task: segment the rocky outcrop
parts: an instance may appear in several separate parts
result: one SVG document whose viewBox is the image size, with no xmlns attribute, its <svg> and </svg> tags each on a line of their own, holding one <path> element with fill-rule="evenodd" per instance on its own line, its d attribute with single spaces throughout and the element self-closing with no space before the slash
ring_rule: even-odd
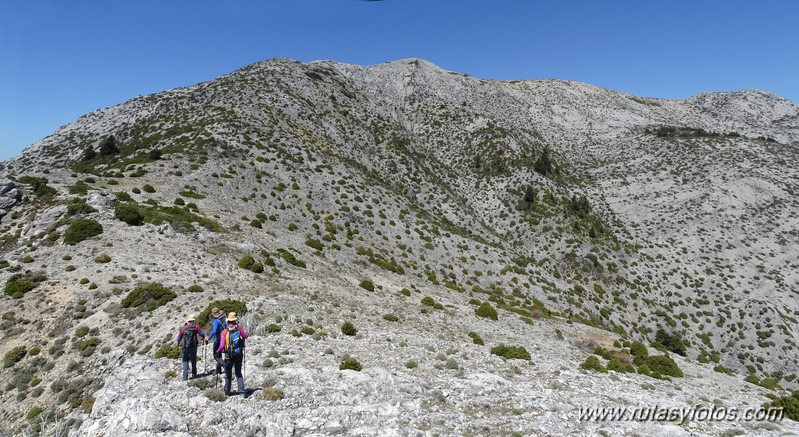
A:
<svg viewBox="0 0 799 437">
<path fill-rule="evenodd" d="M 23 199 L 22 186 L 12 181 L 4 181 L 0 183 L 0 220 L 18 203 Z"/>
</svg>

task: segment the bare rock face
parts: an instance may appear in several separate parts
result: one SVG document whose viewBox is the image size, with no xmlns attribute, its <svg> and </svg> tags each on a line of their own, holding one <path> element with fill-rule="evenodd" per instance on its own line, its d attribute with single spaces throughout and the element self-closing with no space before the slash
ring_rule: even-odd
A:
<svg viewBox="0 0 799 437">
<path fill-rule="evenodd" d="M 12 181 L 6 181 L 4 182 L 0 182 L 0 219 L 6 215 L 10 209 L 12 209 L 16 204 L 22 200 L 22 195 L 21 186 Z"/>
<path fill-rule="evenodd" d="M 446 71 L 417 58 L 366 67 L 328 61 L 307 63 L 274 58 L 211 81 L 132 100 L 82 116 L 0 166 L 0 296 L 1 416 L 0 434 L 55 434 L 68 428 L 73 435 L 776 435 L 798 432 L 793 421 L 597 420 L 580 416 L 590 408 L 756 408 L 798 388 L 799 216 L 799 105 L 761 90 L 705 94 L 683 100 L 644 98 L 567 80 L 492 81 Z M 249 333 L 245 371 L 247 393 L 225 398 L 210 374 L 184 383 L 173 345 L 186 315 L 207 313 L 216 305 L 235 305 Z M 647 347 L 651 358 L 632 357 L 635 341 Z M 48 181 L 28 192 L 16 181 Z M 203 372 L 212 366 L 205 347 L 199 361 Z"/>
</svg>

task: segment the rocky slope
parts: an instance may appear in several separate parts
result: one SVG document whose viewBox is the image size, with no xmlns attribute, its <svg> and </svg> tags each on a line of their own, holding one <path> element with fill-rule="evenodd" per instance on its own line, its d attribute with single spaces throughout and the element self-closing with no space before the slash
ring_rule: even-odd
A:
<svg viewBox="0 0 799 437">
<path fill-rule="evenodd" d="M 232 429 L 248 434 L 296 431 L 301 434 L 413 434 L 426 431 L 442 434 L 692 433 L 782 432 L 793 423 L 581 423 L 574 409 L 594 405 L 761 405 L 766 389 L 796 388 L 797 358 L 797 168 L 799 106 L 762 91 L 704 94 L 682 101 L 642 98 L 574 82 L 551 80 L 498 82 L 448 72 L 417 58 L 364 67 L 326 61 L 307 64 L 275 58 L 205 83 L 143 97 L 81 117 L 3 164 L 0 175 L 16 180 L 5 185 L 1 226 L 5 312 L 2 329 L 7 384 L 1 398 L 13 430 L 33 429 L 36 417 L 53 419 L 53 405 L 62 413 L 62 423 L 84 434 L 159 432 L 199 434 Z M 245 302 L 255 335 L 249 357 L 249 387 L 283 389 L 283 401 L 263 401 L 261 394 L 217 404 L 202 379 L 192 386 L 168 377 L 180 362 L 154 356 L 173 338 L 185 314 L 202 311 L 218 298 Z M 634 340 L 669 350 L 686 377 L 664 380 L 641 374 L 591 372 L 578 367 L 601 344 L 627 363 Z M 161 284 L 176 295 L 161 306 L 132 305 L 128 296 L 147 283 Z M 69 229 L 79 219 L 96 220 L 103 233 L 73 244 Z M 532 360 L 505 360 L 489 352 L 501 343 L 525 346 Z M 235 404 L 246 419 L 232 425 L 213 410 Z M 498 321 L 477 317 L 474 309 L 484 301 L 499 310 Z M 362 373 L 337 369 L 347 353 L 364 366 Z M 338 328 L 348 319 L 358 327 L 359 336 L 344 336 Z M 247 255 L 264 270 L 238 267 Z M 473 344 L 469 331 L 483 336 L 485 346 Z M 143 225 L 119 210 L 136 211 Z M 270 322 L 281 326 L 281 332 L 267 332 Z"/>
</svg>

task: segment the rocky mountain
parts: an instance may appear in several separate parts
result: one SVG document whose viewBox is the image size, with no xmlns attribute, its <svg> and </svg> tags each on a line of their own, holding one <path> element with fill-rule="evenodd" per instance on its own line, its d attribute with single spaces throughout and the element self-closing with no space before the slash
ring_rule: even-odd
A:
<svg viewBox="0 0 799 437">
<path fill-rule="evenodd" d="M 799 143 L 799 105 L 761 90 L 703 94 L 682 101 L 644 98 L 580 83 L 558 80 L 492 81 L 443 70 L 421 59 L 408 59 L 367 67 L 325 61 L 309 63 L 274 58 L 201 84 L 134 99 L 81 117 L 1 165 L 0 230 L 5 311 L 2 326 L 5 386 L 0 397 L 9 434 L 71 429 L 76 435 L 133 434 L 209 435 L 230 431 L 248 435 L 340 435 L 720 434 L 797 432 L 795 422 L 606 422 L 580 421 L 580 407 L 757 407 L 797 389 L 799 176 L 795 165 Z M 238 309 L 254 335 L 248 348 L 247 395 L 221 401 L 211 377 L 183 383 L 171 344 L 187 314 L 207 312 L 213 304 Z M 238 412 L 232 422 L 224 409 Z"/>
</svg>

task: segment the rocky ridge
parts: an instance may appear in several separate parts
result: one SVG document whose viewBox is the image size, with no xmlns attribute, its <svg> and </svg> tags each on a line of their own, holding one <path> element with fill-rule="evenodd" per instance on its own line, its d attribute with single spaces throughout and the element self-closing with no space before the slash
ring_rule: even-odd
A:
<svg viewBox="0 0 799 437">
<path fill-rule="evenodd" d="M 22 272 L 36 285 L 19 296 L 4 295 L 9 311 L 3 315 L 4 355 L 17 347 L 38 348 L 2 371 L 18 375 L 2 394 L 8 420 L 16 421 L 38 406 L 57 405 L 79 433 L 199 432 L 232 426 L 245 433 L 258 433 L 256 421 L 231 426 L 219 420 L 206 387 L 190 387 L 165 375 L 178 362 L 152 356 L 175 335 L 155 328 L 153 319 L 177 325 L 186 312 L 201 312 L 214 298 L 246 301 L 257 333 L 251 359 L 251 388 L 281 387 L 286 399 L 272 403 L 252 395 L 240 407 L 260 423 L 304 433 L 411 433 L 429 431 L 442 434 L 582 433 L 783 432 L 792 424 L 593 424 L 577 421 L 574 409 L 605 399 L 609 405 L 679 404 L 761 405 L 765 389 L 742 381 L 747 375 L 769 387 L 796 388 L 797 197 L 796 156 L 799 107 L 763 91 L 704 94 L 682 101 L 642 98 L 569 81 L 490 81 L 445 71 L 417 58 L 362 68 L 328 61 L 305 64 L 279 59 L 259 63 L 209 82 L 140 98 L 83 116 L 4 164 L 0 175 L 13 178 L 6 193 L 17 191 L 0 228 L 5 264 L 0 277 L 7 283 Z M 578 366 L 599 345 L 612 349 L 615 340 L 654 342 L 656 330 L 682 338 L 688 361 L 675 357 L 687 376 L 667 381 L 626 373 L 594 374 Z M 156 282 L 176 291 L 175 299 L 151 310 L 127 311 L 121 302 L 138 284 Z M 65 244 L 68 227 L 80 217 L 100 222 L 103 234 L 74 245 Z M 526 346 L 533 359 L 504 361 L 488 351 L 502 342 Z M 144 225 L 131 227 L 117 218 L 122 203 L 143 213 Z M 474 303 L 489 302 L 500 311 L 497 323 L 475 316 Z M 189 407 L 166 407 L 173 395 L 149 399 L 145 394 L 166 389 L 186 399 Z M 362 373 L 336 369 L 348 353 L 365 364 Z M 248 254 L 266 269 L 258 274 L 237 266 Z M 343 337 L 338 328 L 346 319 L 355 322 L 361 336 Z M 548 172 L 538 167 L 545 150 L 553 162 Z M 113 134 L 117 150 L 104 155 L 102 147 Z M 482 335 L 487 346 L 472 345 L 469 331 Z M 419 302 L 428 297 L 445 304 L 437 310 Z M 284 326 L 278 334 L 263 330 L 273 321 Z M 32 340 L 22 335 L 31 329 L 42 335 Z M 92 209 L 75 206 L 79 198 Z M 61 374 L 66 384 L 51 383 Z"/>
</svg>

